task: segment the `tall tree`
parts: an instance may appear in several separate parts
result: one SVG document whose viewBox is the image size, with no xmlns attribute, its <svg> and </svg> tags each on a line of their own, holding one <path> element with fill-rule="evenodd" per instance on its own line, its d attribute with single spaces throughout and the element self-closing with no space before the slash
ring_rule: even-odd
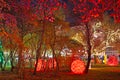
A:
<svg viewBox="0 0 120 80">
<path fill-rule="evenodd" d="M 87 46 L 88 60 L 85 71 L 86 74 L 88 71 L 89 66 L 91 58 L 91 28 L 88 23 L 90 23 L 88 22 L 94 19 L 96 19 L 96 18 L 101 20 L 103 15 L 105 12 L 109 12 L 109 15 L 113 16 L 115 20 L 119 21 L 119 17 L 118 13 L 119 15 L 119 11 L 118 7 L 119 8 L 118 4 L 120 4 L 119 1 L 120 0 L 69 0 L 73 3 L 72 7 L 73 5 L 73 11 L 75 15 L 77 18 L 77 22 L 80 23 L 80 22 L 85 24 L 85 28 L 86 40 Z"/>
<path fill-rule="evenodd" d="M 47 21 L 52 22 L 50 23 L 54 22 L 55 18 L 54 12 L 60 8 L 61 6 L 61 2 L 60 4 L 59 0 L 36 0 L 34 4 L 33 5 L 34 8 L 33 9 L 35 13 L 34 13 L 37 17 L 38 21 L 40 21 L 42 25 L 41 28 L 40 33 L 41 31 L 41 37 L 39 41 L 38 47 L 36 55 L 36 63 L 34 71 L 34 74 L 36 74 L 36 70 L 38 62 L 38 60 L 40 56 L 40 55 L 42 52 L 42 48 L 44 37 L 45 31 L 47 27 L 46 23 L 47 25 Z"/>
</svg>

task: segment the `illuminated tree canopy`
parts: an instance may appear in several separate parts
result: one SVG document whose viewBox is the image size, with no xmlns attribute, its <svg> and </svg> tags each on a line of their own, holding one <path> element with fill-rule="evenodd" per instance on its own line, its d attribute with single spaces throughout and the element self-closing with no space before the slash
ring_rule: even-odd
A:
<svg viewBox="0 0 120 80">
<path fill-rule="evenodd" d="M 94 22 L 98 20 L 102 22 L 103 19 L 105 14 L 109 15 L 110 18 L 113 22 L 118 23 L 120 22 L 120 0 L 0 0 L 0 39 L 4 43 L 3 46 L 4 50 L 8 51 L 9 53 L 10 58 L 8 57 L 11 62 L 11 65 L 13 69 L 15 65 L 16 66 L 18 67 L 18 71 L 20 74 L 24 73 L 24 62 L 27 61 L 24 57 L 28 54 L 30 55 L 29 61 L 31 66 L 32 65 L 34 66 L 34 73 L 35 75 L 36 71 L 38 71 L 42 70 L 42 65 L 44 69 L 45 68 L 47 64 L 45 61 L 48 60 L 48 66 L 50 69 L 54 69 L 59 70 L 59 63 L 63 61 L 64 65 L 70 63 L 71 56 L 67 55 L 67 50 L 64 54 L 64 57 L 61 53 L 65 48 L 69 48 L 68 53 L 72 55 L 80 49 L 84 50 L 82 54 L 87 53 L 87 61 L 86 65 L 81 61 L 80 60 L 72 63 L 72 65 L 70 66 L 72 71 L 79 74 L 86 73 L 88 72 L 89 64 L 90 66 L 91 55 L 93 50 L 92 49 L 102 44 L 109 44 L 117 46 L 119 45 L 120 37 L 120 31 L 119 27 L 117 28 L 110 28 L 111 26 L 108 28 L 106 24 L 102 23 L 100 24 L 104 24 L 107 28 L 106 27 L 102 27 L 98 30 L 94 30 L 95 26 L 94 27 L 92 21 Z M 109 58 L 109 59 L 108 63 L 112 63 L 111 61 L 112 59 L 114 63 L 118 61 L 114 58 Z M 16 59 L 16 54 L 18 60 L 17 64 L 13 64 L 15 63 L 14 59 Z M 76 25 L 81 25 L 79 26 L 71 26 L 72 24 L 70 23 L 74 23 Z M 67 21 L 67 17 L 71 18 L 69 21 Z M 102 45 L 102 47 L 105 46 L 106 48 L 106 45 Z M 97 49 L 101 49 L 101 45 L 100 47 Z M 42 58 L 43 60 L 43 65 L 42 62 Z M 75 18 L 75 20 L 71 19 Z M 113 27 L 117 27 L 115 26 L 113 25 Z M 33 60 L 34 58 L 34 62 L 32 62 Z M 34 65 L 32 63 L 34 63 L 35 61 Z M 111 30 L 114 29 L 116 30 Z M 93 38 L 94 35 L 94 40 Z M 118 44 L 113 44 L 116 43 Z M 2 62 L 2 57 L 1 60 Z"/>
</svg>

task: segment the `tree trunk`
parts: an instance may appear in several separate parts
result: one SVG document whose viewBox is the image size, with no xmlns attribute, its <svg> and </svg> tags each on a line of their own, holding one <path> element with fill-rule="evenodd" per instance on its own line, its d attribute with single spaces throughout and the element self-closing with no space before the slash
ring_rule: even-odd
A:
<svg viewBox="0 0 120 80">
<path fill-rule="evenodd" d="M 54 62 L 54 58 L 56 62 L 56 71 L 59 71 L 59 65 L 58 60 L 56 56 L 54 46 L 50 46 L 52 47 L 53 59 L 53 70 L 55 68 L 54 64 L 55 66 Z"/>
<path fill-rule="evenodd" d="M 85 73 L 88 73 L 89 68 L 91 59 L 91 49 L 90 36 L 90 29 L 87 23 L 86 26 L 86 34 L 87 46 L 87 50 L 88 58 L 86 66 Z"/>
<path fill-rule="evenodd" d="M 18 65 L 18 74 L 21 80 L 24 80 L 24 57 L 22 51 L 22 47 L 19 47 L 19 52 Z"/>
<path fill-rule="evenodd" d="M 53 33 L 54 37 L 53 35 L 54 39 L 53 44 L 53 58 L 55 58 L 56 64 L 56 72 L 60 71 L 59 70 L 59 64 L 58 59 L 55 53 L 55 48 L 56 36 L 55 26 L 53 26 Z M 54 59 L 53 61 L 53 66 L 54 64 Z"/>
<path fill-rule="evenodd" d="M 36 62 L 33 74 L 34 76 L 36 73 L 37 66 L 38 64 L 38 60 L 40 56 L 42 46 L 43 42 L 44 31 L 45 27 L 45 20 L 43 20 L 43 23 L 41 35 L 41 39 L 40 39 L 38 44 L 38 48 L 36 52 Z"/>
<path fill-rule="evenodd" d="M 46 21 L 45 22 L 46 18 L 45 20 L 46 16 L 46 11 L 45 13 L 46 9 L 47 8 L 43 8 L 43 17 L 42 21 L 43 25 L 42 27 L 41 38 L 39 41 L 38 47 L 36 55 L 36 62 L 33 74 L 34 76 L 36 73 L 37 66 L 38 64 L 38 60 L 40 55 L 43 42 L 43 38 L 44 34 Z M 42 5 L 44 6 L 44 2 Z M 40 51 L 40 52 L 39 53 L 39 51 Z"/>
<path fill-rule="evenodd" d="M 42 31 L 41 35 L 41 39 L 39 45 L 39 46 L 36 52 L 36 62 L 34 70 L 34 73 L 33 73 L 35 76 L 37 67 L 38 63 L 38 60 L 40 55 L 41 47 L 42 49 L 42 44 L 43 38 L 42 40 L 44 32 Z"/>
<path fill-rule="evenodd" d="M 5 63 L 4 61 L 3 71 L 4 71 L 6 67 L 6 65 L 9 59 L 9 58 L 8 54 L 5 58 L 4 56 L 4 59 Z"/>
<path fill-rule="evenodd" d="M 11 67 L 11 71 L 12 73 L 14 68 L 13 61 L 13 51 L 10 51 L 10 59 Z"/>
</svg>

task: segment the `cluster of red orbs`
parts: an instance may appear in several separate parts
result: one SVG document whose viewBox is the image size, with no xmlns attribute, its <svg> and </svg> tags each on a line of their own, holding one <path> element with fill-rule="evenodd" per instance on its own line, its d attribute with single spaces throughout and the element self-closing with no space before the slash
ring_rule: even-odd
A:
<svg viewBox="0 0 120 80">
<path fill-rule="evenodd" d="M 48 66 L 49 69 L 51 69 L 51 68 L 56 68 L 56 60 L 55 59 L 43 60 L 43 59 L 40 59 L 38 60 L 38 65 L 37 65 L 37 68 L 36 71 L 40 71 L 44 69 Z M 53 62 L 55 63 L 53 64 Z M 36 61 L 35 64 L 36 64 Z M 53 66 L 54 65 L 54 66 Z"/>
</svg>

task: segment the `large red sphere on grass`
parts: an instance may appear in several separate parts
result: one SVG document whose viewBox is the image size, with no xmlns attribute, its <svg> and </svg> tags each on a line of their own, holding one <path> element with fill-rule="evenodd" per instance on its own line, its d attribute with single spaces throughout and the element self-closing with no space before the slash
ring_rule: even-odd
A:
<svg viewBox="0 0 120 80">
<path fill-rule="evenodd" d="M 74 60 L 71 65 L 71 69 L 73 73 L 78 74 L 82 74 L 84 72 L 85 68 L 85 63 L 81 60 Z"/>
<path fill-rule="evenodd" d="M 117 66 L 118 64 L 118 60 L 116 56 L 112 55 L 108 58 L 107 64 L 111 66 Z"/>
</svg>

